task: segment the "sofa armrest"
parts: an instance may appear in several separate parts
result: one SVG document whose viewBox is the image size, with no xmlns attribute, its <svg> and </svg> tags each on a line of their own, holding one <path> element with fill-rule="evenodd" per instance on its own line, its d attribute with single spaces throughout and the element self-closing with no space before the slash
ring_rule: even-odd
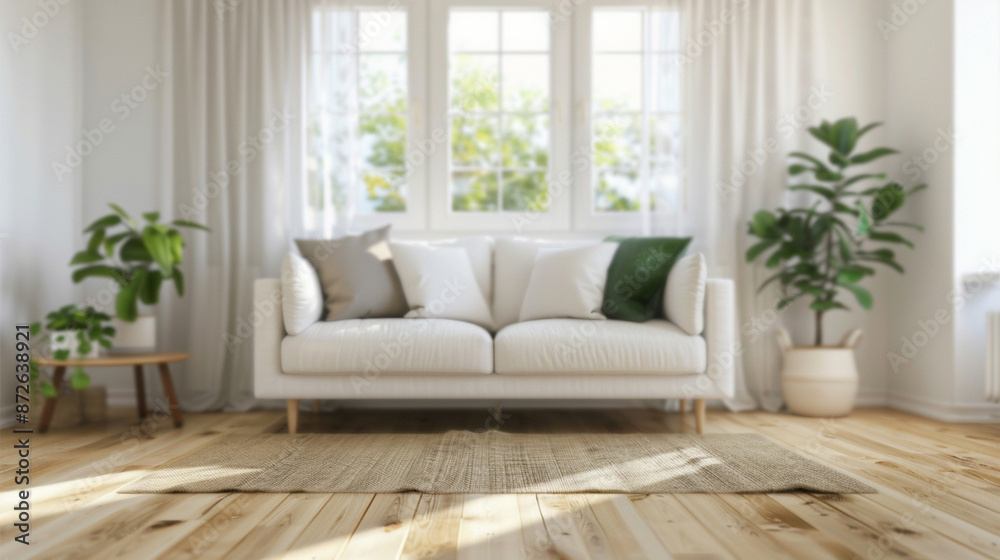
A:
<svg viewBox="0 0 1000 560">
<path fill-rule="evenodd" d="M 741 353 L 736 336 L 736 307 L 734 282 L 729 279 L 721 279 L 709 278 L 706 284 L 705 315 L 705 329 L 704 334 L 708 352 L 707 373 L 708 377 L 721 393 L 730 398 L 734 397 L 735 387 L 736 361 Z"/>
<path fill-rule="evenodd" d="M 281 281 L 277 279 L 257 279 L 254 284 L 253 338 L 254 354 L 254 393 L 259 398 L 267 397 L 266 388 L 273 385 L 275 377 L 282 374 L 280 351 L 285 332 L 282 311 L 282 302 Z"/>
</svg>

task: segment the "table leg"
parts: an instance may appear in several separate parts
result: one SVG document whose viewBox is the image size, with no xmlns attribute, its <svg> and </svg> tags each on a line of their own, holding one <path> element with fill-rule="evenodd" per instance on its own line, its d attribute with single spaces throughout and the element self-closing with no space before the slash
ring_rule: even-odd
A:
<svg viewBox="0 0 1000 560">
<path fill-rule="evenodd" d="M 158 365 L 161 381 L 165 391 L 168 401 L 173 419 L 174 426 L 179 427 L 183 426 L 183 422 L 180 411 L 180 407 L 170 374 L 169 368 L 167 363 L 159 363 Z"/>
<path fill-rule="evenodd" d="M 55 388 L 57 396 L 45 399 L 42 415 L 39 427 L 39 433 L 46 433 L 51 422 L 58 399 L 58 395 L 65 373 L 65 366 L 57 366 L 54 371 L 53 378 L 53 384 Z"/>
<path fill-rule="evenodd" d="M 146 397 L 144 383 L 144 374 L 142 365 L 134 365 L 134 375 L 138 413 L 140 420 L 145 419 L 147 415 Z"/>
</svg>

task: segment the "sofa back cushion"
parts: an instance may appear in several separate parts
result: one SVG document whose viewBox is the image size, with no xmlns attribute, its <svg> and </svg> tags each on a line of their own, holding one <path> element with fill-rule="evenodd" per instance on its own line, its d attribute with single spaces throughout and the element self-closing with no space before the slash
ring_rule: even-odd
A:
<svg viewBox="0 0 1000 560">
<path fill-rule="evenodd" d="M 481 292 L 489 305 L 493 299 L 493 261 L 494 241 L 492 237 L 480 235 L 425 241 L 396 241 L 392 243 L 423 245 L 433 247 L 457 247 L 465 249 L 468 254 L 470 264 Z"/>
<path fill-rule="evenodd" d="M 499 238 L 495 239 L 493 287 L 493 316 L 495 328 L 499 330 L 508 325 L 518 322 L 522 307 L 531 277 L 538 248 L 568 248 L 596 244 L 599 240 L 546 241 L 522 238 Z"/>
</svg>

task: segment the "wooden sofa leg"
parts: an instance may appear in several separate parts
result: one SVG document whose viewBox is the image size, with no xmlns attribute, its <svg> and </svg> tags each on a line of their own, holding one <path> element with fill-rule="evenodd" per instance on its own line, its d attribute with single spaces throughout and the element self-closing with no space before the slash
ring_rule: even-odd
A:
<svg viewBox="0 0 1000 560">
<path fill-rule="evenodd" d="M 697 433 L 702 434 L 704 429 L 706 409 L 706 403 L 705 399 L 694 399 L 694 407 Z"/>
<path fill-rule="evenodd" d="M 287 412 L 288 434 L 294 434 L 297 432 L 298 422 L 298 411 L 299 399 L 287 399 Z"/>
<path fill-rule="evenodd" d="M 681 398 L 683 399 L 679 399 L 679 412 L 684 413 L 686 412 L 687 408 L 687 399 Z"/>
</svg>

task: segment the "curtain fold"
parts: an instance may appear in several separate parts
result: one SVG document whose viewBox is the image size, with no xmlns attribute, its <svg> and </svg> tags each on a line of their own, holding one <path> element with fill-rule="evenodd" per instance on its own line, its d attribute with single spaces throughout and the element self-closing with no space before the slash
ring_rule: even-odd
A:
<svg viewBox="0 0 1000 560">
<path fill-rule="evenodd" d="M 686 178 L 684 232 L 695 237 L 690 251 L 703 251 L 710 263 L 710 275 L 733 278 L 737 288 L 739 349 L 734 349 L 738 369 L 736 397 L 725 404 L 734 411 L 761 407 L 775 411 L 782 406 L 777 347 L 772 334 L 783 313 L 776 309 L 777 292 L 768 290 L 758 295 L 757 288 L 769 274 L 758 265 L 746 265 L 743 255 L 748 246 L 747 223 L 755 211 L 779 204 L 786 195 L 786 153 L 804 148 L 808 127 L 814 124 L 825 101 L 821 67 L 814 43 L 821 29 L 814 19 L 815 0 L 665 0 L 658 5 L 680 10 L 685 23 L 680 62 L 684 70 Z"/>
<path fill-rule="evenodd" d="M 172 190 L 174 216 L 207 224 L 212 233 L 189 236 L 184 270 L 188 290 L 185 298 L 173 303 L 165 321 L 166 347 L 189 349 L 192 360 L 180 367 L 179 385 L 185 409 L 247 409 L 255 404 L 252 388 L 252 339 L 254 326 L 269 309 L 253 309 L 252 290 L 255 278 L 276 276 L 290 239 L 301 232 L 305 179 L 305 161 L 302 81 L 305 68 L 310 4 L 307 0 L 206 2 L 201 0 L 175 0 L 164 3 L 165 46 L 171 70 L 170 98 L 165 104 L 164 129 L 168 131 L 164 179 Z"/>
</svg>

